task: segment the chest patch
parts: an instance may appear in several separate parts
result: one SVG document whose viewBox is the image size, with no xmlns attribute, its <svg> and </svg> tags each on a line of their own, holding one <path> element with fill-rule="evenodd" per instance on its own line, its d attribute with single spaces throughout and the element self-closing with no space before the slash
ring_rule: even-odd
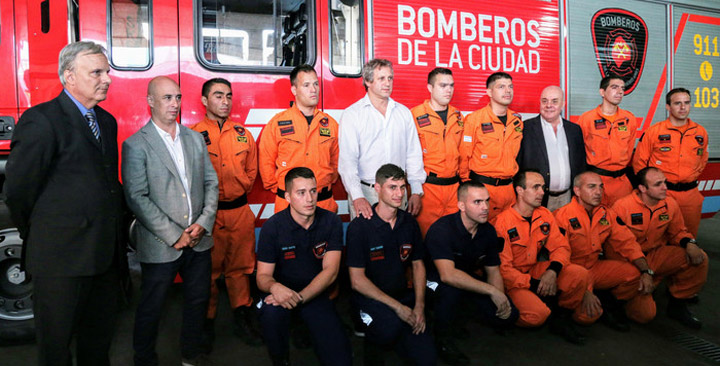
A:
<svg viewBox="0 0 720 366">
<path fill-rule="evenodd" d="M 462 114 L 458 111 L 456 111 L 455 114 L 456 114 L 457 122 L 458 126 L 462 128 L 464 127 L 464 121 L 462 119 Z"/>
<path fill-rule="evenodd" d="M 643 223 L 643 214 L 641 213 L 632 213 L 631 216 L 631 224 L 634 225 L 642 225 Z"/>
<path fill-rule="evenodd" d="M 237 141 L 244 143 L 247 143 L 248 141 L 246 136 L 237 136 Z"/>
<path fill-rule="evenodd" d="M 672 150 L 673 149 L 669 146 L 664 146 L 659 148 L 659 151 L 663 152 L 667 152 Z"/>
<path fill-rule="evenodd" d="M 319 130 L 319 132 L 320 136 L 329 137 L 331 137 L 331 129 L 329 128 L 325 128 L 321 127 Z"/>
<path fill-rule="evenodd" d="M 704 144 L 704 136 L 700 135 L 696 135 L 695 138 L 698 144 L 701 146 Z"/>
<path fill-rule="evenodd" d="M 294 127 L 292 126 L 288 126 L 290 127 L 286 127 L 280 128 L 280 132 L 281 136 L 284 136 L 294 134 Z"/>
<path fill-rule="evenodd" d="M 412 251 L 412 244 L 407 243 L 409 244 L 402 244 L 400 247 L 400 260 L 404 262 L 409 258 Z"/>
<path fill-rule="evenodd" d="M 522 128 L 520 126 L 516 126 L 514 130 L 517 132 L 522 132 Z"/>
<path fill-rule="evenodd" d="M 207 144 L 205 145 L 209 145 L 211 144 L 211 140 L 210 140 L 208 131 L 202 131 L 200 132 L 204 139 L 204 142 Z"/>
<path fill-rule="evenodd" d="M 316 258 L 319 259 L 323 258 L 327 251 L 327 241 L 323 241 L 323 242 L 317 244 L 313 246 L 313 253 Z"/>
<path fill-rule="evenodd" d="M 419 127 L 425 127 L 430 125 L 431 123 L 428 113 L 417 117 L 417 122 Z"/>
<path fill-rule="evenodd" d="M 509 239 L 512 242 L 518 241 L 520 239 L 519 234 L 516 228 L 513 228 L 507 231 Z"/>
<path fill-rule="evenodd" d="M 327 117 L 323 117 L 319 122 L 322 127 L 327 127 L 329 126 L 329 122 Z"/>
<path fill-rule="evenodd" d="M 481 125 L 481 129 L 484 135 L 485 134 L 486 134 L 494 132 L 494 128 L 492 123 L 482 123 Z"/>
<path fill-rule="evenodd" d="M 377 246 L 370 248 L 370 260 L 372 261 L 383 260 L 385 259 L 384 252 L 384 246 L 380 245 L 381 246 Z"/>
<path fill-rule="evenodd" d="M 575 229 L 579 229 L 581 228 L 581 224 L 580 224 L 578 219 L 576 218 L 571 218 L 569 221 L 571 228 Z"/>
<path fill-rule="evenodd" d="M 704 151 L 703 148 L 698 148 L 697 153 L 698 156 L 704 155 L 703 154 Z"/>
<path fill-rule="evenodd" d="M 245 128 L 239 125 L 235 125 L 234 128 L 234 129 L 239 136 L 245 136 L 246 132 Z"/>
<path fill-rule="evenodd" d="M 659 135 L 658 138 L 659 143 L 670 143 L 671 141 L 671 135 L 669 134 L 662 134 L 664 135 Z"/>
<path fill-rule="evenodd" d="M 663 214 L 659 215 L 659 221 L 668 221 L 670 219 L 668 214 Z"/>
<path fill-rule="evenodd" d="M 609 221 L 604 217 L 599 220 L 599 224 L 603 226 L 607 226 L 609 225 Z"/>
<path fill-rule="evenodd" d="M 295 251 L 296 247 L 294 245 L 292 246 L 282 247 L 281 249 L 283 253 L 283 258 L 284 260 L 288 260 L 295 259 L 296 255 Z"/>
<path fill-rule="evenodd" d="M 283 120 L 285 121 L 280 121 L 278 122 L 278 126 L 287 126 L 292 125 L 292 120 Z"/>
<path fill-rule="evenodd" d="M 594 121 L 595 130 L 596 129 L 605 129 L 607 128 L 607 124 L 605 120 L 603 119 L 598 119 Z"/>
<path fill-rule="evenodd" d="M 550 224 L 546 222 L 540 225 L 540 229 L 543 235 L 548 235 L 550 231 Z"/>
</svg>

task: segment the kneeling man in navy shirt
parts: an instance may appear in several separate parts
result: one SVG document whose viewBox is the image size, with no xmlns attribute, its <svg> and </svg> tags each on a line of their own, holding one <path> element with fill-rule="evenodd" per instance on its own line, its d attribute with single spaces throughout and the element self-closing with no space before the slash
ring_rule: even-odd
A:
<svg viewBox="0 0 720 366">
<path fill-rule="evenodd" d="M 431 261 L 428 265 L 428 287 L 433 291 L 435 299 L 435 333 L 440 358 L 447 363 L 453 365 L 469 364 L 469 359 L 454 345 L 451 335 L 454 318 L 460 301 L 471 301 L 482 321 L 498 330 L 512 326 L 518 319 L 519 313 L 505 294 L 503 282 L 499 269 L 500 261 L 499 256 L 502 246 L 493 226 L 487 222 L 489 209 L 489 192 L 482 183 L 470 181 L 461 184 L 458 190 L 458 212 L 440 218 L 429 229 L 425 242 Z"/>
<path fill-rule="evenodd" d="M 419 226 L 411 214 L 399 209 L 402 205 L 407 183 L 405 172 L 396 165 L 386 164 L 377 171 L 374 188 L 378 195 L 379 202 L 372 207 L 372 216 L 368 219 L 358 216 L 349 225 L 347 231 L 347 261 L 353 293 L 351 299 L 354 309 L 360 312 L 360 318 L 366 325 L 364 365 L 385 365 L 380 349 L 394 347 L 402 358 L 410 360 L 416 365 L 436 365 L 436 356 L 432 338 L 426 330 L 424 306 L 426 275 L 423 259 L 424 252 Z M 408 271 L 412 272 L 412 290 L 408 285 Z"/>
<path fill-rule="evenodd" d="M 268 293 L 258 305 L 262 331 L 273 365 L 289 365 L 289 330 L 292 313 L 299 315 L 309 328 L 316 353 L 322 365 L 331 366 L 352 365 L 350 344 L 334 306 L 328 295 L 328 288 L 337 277 L 341 258 L 342 244 L 342 224 L 338 216 L 331 212 L 317 207 L 317 182 L 311 169 L 303 167 L 290 169 L 285 178 L 285 197 L 289 203 L 289 207 L 273 215 L 263 226 L 260 233 L 257 254 L 257 284 L 260 291 Z"/>
</svg>

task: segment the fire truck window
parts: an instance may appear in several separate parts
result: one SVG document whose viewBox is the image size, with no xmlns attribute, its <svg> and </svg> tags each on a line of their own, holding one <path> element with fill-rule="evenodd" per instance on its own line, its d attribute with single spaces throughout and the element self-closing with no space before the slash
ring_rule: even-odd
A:
<svg viewBox="0 0 720 366">
<path fill-rule="evenodd" d="M 314 28 L 313 15 L 305 1 L 299 0 L 202 0 L 199 24 L 197 54 L 203 64 L 210 68 L 242 68 L 263 69 L 281 67 L 291 67 L 305 63 L 312 63 L 313 39 L 309 36 Z"/>
<path fill-rule="evenodd" d="M 112 67 L 119 69 L 134 69 L 141 70 L 149 68 L 151 64 L 150 39 L 151 29 L 149 0 L 110 0 L 108 4 L 108 13 L 110 28 L 109 50 Z"/>
<path fill-rule="evenodd" d="M 330 30 L 331 68 L 334 74 L 353 76 L 358 76 L 361 72 L 363 57 L 362 23 L 363 17 L 362 10 L 363 8 L 361 0 L 330 0 Z"/>
</svg>

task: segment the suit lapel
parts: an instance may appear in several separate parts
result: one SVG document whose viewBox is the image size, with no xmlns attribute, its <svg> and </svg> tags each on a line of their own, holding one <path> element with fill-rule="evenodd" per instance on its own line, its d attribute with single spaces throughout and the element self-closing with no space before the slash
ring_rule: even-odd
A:
<svg viewBox="0 0 720 366">
<path fill-rule="evenodd" d="M 181 139 L 185 163 L 185 170 L 188 177 L 188 190 L 192 193 L 192 185 L 194 173 L 193 168 L 194 163 L 193 160 L 194 155 L 192 153 L 193 149 L 192 142 L 192 138 L 190 134 L 188 129 L 183 126 L 179 124 L 177 128 Z"/>
<path fill-rule="evenodd" d="M 156 153 L 160 160 L 175 177 L 179 179 L 179 174 L 176 168 L 173 160 L 164 142 L 151 121 L 149 121 L 141 130 L 144 137 L 151 149 Z"/>
<path fill-rule="evenodd" d="M 98 149 L 101 150 L 102 146 L 92 133 L 88 125 L 87 121 L 73 101 L 69 98 L 65 92 L 62 90 L 58 99 L 63 110 L 66 116 L 66 120 L 71 126 L 75 128 Z"/>
<path fill-rule="evenodd" d="M 540 117 L 537 117 L 537 123 L 532 124 L 536 130 L 535 133 L 540 139 L 542 145 L 540 149 L 538 149 L 541 153 L 549 173 L 549 160 L 546 145 L 543 126 Z"/>
</svg>

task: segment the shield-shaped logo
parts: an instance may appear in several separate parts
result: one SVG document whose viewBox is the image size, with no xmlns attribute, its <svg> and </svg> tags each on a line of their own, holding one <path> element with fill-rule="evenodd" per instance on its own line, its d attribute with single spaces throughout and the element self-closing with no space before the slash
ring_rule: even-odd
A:
<svg viewBox="0 0 720 366">
<path fill-rule="evenodd" d="M 328 119 L 327 117 L 323 117 L 320 121 L 320 125 L 324 127 L 328 127 L 329 123 Z"/>
<path fill-rule="evenodd" d="M 619 76 L 625 83 L 625 95 L 630 94 L 635 88 L 642 74 L 645 61 L 648 37 L 647 27 L 643 19 L 636 14 L 623 9 L 609 8 L 598 11 L 593 17 L 591 23 L 591 29 L 596 57 L 602 78 L 611 75 Z"/>
<path fill-rule="evenodd" d="M 242 126 L 238 125 L 235 125 L 234 128 L 238 135 L 243 136 L 245 135 L 245 130 Z"/>
<path fill-rule="evenodd" d="M 313 246 L 313 252 L 314 256 L 318 259 L 321 259 L 325 255 L 327 247 L 327 243 L 328 242 L 324 241 Z"/>
<path fill-rule="evenodd" d="M 400 247 L 400 257 L 403 262 L 407 260 L 409 257 L 412 251 L 412 244 L 407 243 L 409 244 L 402 244 Z"/>
<path fill-rule="evenodd" d="M 546 222 L 540 225 L 540 229 L 543 235 L 548 235 L 550 231 L 550 224 Z"/>
</svg>

